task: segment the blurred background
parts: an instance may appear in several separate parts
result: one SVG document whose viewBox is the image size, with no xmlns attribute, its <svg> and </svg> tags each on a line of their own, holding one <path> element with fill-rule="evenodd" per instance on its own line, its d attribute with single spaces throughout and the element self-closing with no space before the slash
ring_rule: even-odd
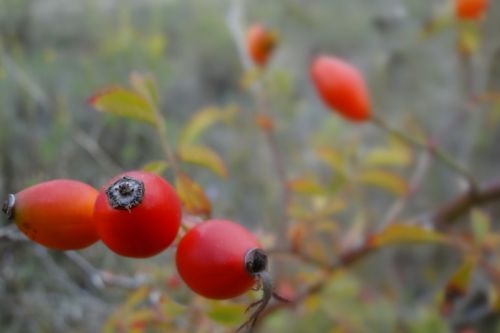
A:
<svg viewBox="0 0 500 333">
<path fill-rule="evenodd" d="M 241 222 L 261 235 L 265 244 L 273 245 L 271 231 L 280 215 L 279 188 L 268 148 L 252 116 L 257 104 L 244 81 L 249 76 L 227 23 L 236 7 L 243 12 L 239 22 L 242 29 L 257 21 L 279 32 L 280 42 L 264 76 L 270 114 L 274 118 L 277 140 L 288 178 L 325 183 L 335 177 L 316 154 L 318 148 L 327 147 L 346 157 L 345 167 L 355 173 L 371 151 L 392 145 L 387 135 L 370 124 L 352 124 L 329 112 L 315 94 L 309 78 L 308 65 L 316 54 L 334 54 L 349 60 L 364 73 L 371 91 L 375 113 L 392 125 L 409 132 L 428 136 L 472 170 L 481 183 L 498 178 L 500 157 L 500 98 L 500 53 L 500 2 L 492 1 L 486 19 L 476 25 L 462 27 L 452 19 L 452 0 L 290 0 L 286 1 L 174 0 L 1 0 L 0 7 L 0 193 L 2 197 L 41 181 L 56 178 L 75 178 L 98 187 L 121 171 L 136 169 L 164 157 L 155 132 L 146 125 L 93 110 L 85 101 L 102 87 L 127 84 L 131 71 L 149 72 L 155 76 L 170 141 L 174 147 L 183 128 L 196 113 L 206 107 L 235 108 L 238 114 L 228 123 L 216 125 L 203 135 L 202 142 L 219 153 L 226 165 L 230 176 L 224 180 L 202 168 L 187 165 L 188 174 L 202 185 L 213 204 L 213 216 L 229 218 Z M 177 278 L 170 251 L 148 260 L 121 259 L 99 244 L 77 253 L 48 251 L 29 242 L 0 239 L 0 332 L 227 332 L 235 328 L 243 302 L 214 304 L 195 298 Z M 328 288 L 321 298 L 311 300 L 295 315 L 286 311 L 274 313 L 261 328 L 268 332 L 449 332 L 450 324 L 438 314 L 438 293 L 459 263 L 459 255 L 437 246 L 409 247 L 402 250 L 388 250 L 346 273 Z M 344 211 L 321 218 L 336 220 L 335 240 L 353 240 L 363 230 L 373 229 L 397 197 L 378 189 L 350 190 L 335 198 Z M 427 164 L 417 194 L 407 205 L 404 216 L 425 216 L 465 188 L 449 170 L 422 157 L 418 152 L 407 151 L 408 161 L 393 171 L 409 181 L 417 164 Z M 323 203 L 320 195 L 297 199 L 302 214 Z M 164 307 L 167 319 L 154 321 L 150 309 L 160 298 L 169 300 Z M 463 28 L 473 51 L 456 45 Z M 481 291 L 490 286 L 478 276 L 475 283 Z M 296 267 L 289 273 L 297 276 L 312 269 Z M 300 289 L 300 280 L 287 283 L 288 289 Z M 328 248 L 310 250 L 328 257 Z M 499 204 L 486 214 L 498 216 Z M 489 323 L 481 332 L 496 332 Z M 7 219 L 2 217 L 2 228 L 9 228 Z"/>
</svg>

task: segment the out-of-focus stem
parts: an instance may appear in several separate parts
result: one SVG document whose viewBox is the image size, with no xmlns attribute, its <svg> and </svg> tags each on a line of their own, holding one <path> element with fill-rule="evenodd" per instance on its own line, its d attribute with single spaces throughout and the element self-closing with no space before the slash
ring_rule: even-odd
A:
<svg viewBox="0 0 500 333">
<path fill-rule="evenodd" d="M 166 157 L 167 162 L 171 165 L 173 169 L 175 174 L 179 174 L 180 170 L 178 162 L 173 150 L 170 145 L 168 138 L 165 124 L 165 120 L 155 105 L 154 109 L 156 121 L 156 125 L 155 128 L 159 137 L 161 147 Z"/>
<path fill-rule="evenodd" d="M 372 119 L 373 123 L 395 137 L 399 140 L 415 148 L 426 150 L 440 162 L 463 177 L 467 182 L 471 192 L 477 191 L 478 187 L 478 184 L 474 177 L 470 172 L 454 159 L 433 144 L 428 142 L 424 142 L 388 125 L 384 120 L 375 116 Z"/>
</svg>

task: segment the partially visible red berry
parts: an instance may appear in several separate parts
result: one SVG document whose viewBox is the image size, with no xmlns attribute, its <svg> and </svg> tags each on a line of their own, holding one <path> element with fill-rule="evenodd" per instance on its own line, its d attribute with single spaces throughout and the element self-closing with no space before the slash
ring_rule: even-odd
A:
<svg viewBox="0 0 500 333">
<path fill-rule="evenodd" d="M 248 29 L 246 38 L 246 42 L 249 54 L 252 60 L 256 65 L 261 66 L 265 66 L 277 45 L 278 41 L 278 37 L 276 33 L 270 30 L 264 26 L 260 24 L 254 24 Z"/>
<path fill-rule="evenodd" d="M 457 18 L 465 20 L 476 20 L 481 19 L 484 15 L 489 5 L 489 0 L 455 0 L 455 14 Z"/>
<path fill-rule="evenodd" d="M 93 217 L 93 210 L 98 191 L 89 185 L 76 180 L 58 179 L 40 183 L 27 188 L 14 195 L 10 194 L 2 209 L 10 219 L 11 217 L 22 232 L 33 241 L 49 248 L 60 250 L 72 250 L 81 249 L 91 245 L 99 239 Z"/>
</svg>

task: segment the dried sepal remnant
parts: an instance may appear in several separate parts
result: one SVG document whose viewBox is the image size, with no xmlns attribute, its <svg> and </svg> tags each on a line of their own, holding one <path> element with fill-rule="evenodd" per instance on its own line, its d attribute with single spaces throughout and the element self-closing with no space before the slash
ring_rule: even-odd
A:
<svg viewBox="0 0 500 333">
<path fill-rule="evenodd" d="M 139 205 L 143 200 L 145 191 L 144 182 L 127 176 L 123 176 L 107 188 L 106 193 L 109 203 L 112 208 L 116 209 L 129 210 Z"/>
<path fill-rule="evenodd" d="M 13 194 L 9 194 L 7 198 L 4 202 L 2 208 L 2 210 L 6 215 L 9 220 L 13 218 L 15 202 L 15 195 Z"/>
</svg>

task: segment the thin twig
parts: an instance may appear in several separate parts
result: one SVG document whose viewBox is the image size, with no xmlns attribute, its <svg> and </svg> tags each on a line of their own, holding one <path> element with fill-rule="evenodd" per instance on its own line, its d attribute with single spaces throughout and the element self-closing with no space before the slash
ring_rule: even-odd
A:
<svg viewBox="0 0 500 333">
<path fill-rule="evenodd" d="M 273 129 L 266 129 L 260 128 L 263 135 L 270 153 L 272 162 L 281 191 L 280 214 L 280 221 L 277 232 L 278 236 L 278 242 L 281 244 L 287 243 L 286 234 L 289 222 L 288 209 L 288 205 L 290 201 L 290 191 L 287 182 L 286 171 L 284 165 L 284 159 L 278 146 L 275 133 Z M 226 16 L 226 23 L 238 51 L 243 68 L 247 71 L 252 70 L 253 66 L 249 58 L 244 41 L 244 0 L 233 0 Z M 256 80 L 250 88 L 257 107 L 257 114 L 262 114 L 269 117 L 269 107 L 268 99 L 261 80 Z"/>
<path fill-rule="evenodd" d="M 417 160 L 416 165 L 412 174 L 410 177 L 409 186 L 409 191 L 407 195 L 401 198 L 398 198 L 390 207 L 385 215 L 382 219 L 382 224 L 377 228 L 383 229 L 391 223 L 396 220 L 398 216 L 402 213 L 409 201 L 415 194 L 418 190 L 424 177 L 428 170 L 430 165 L 430 161 L 429 156 L 426 152 L 422 152 L 419 156 Z"/>
<path fill-rule="evenodd" d="M 86 259 L 78 253 L 74 251 L 66 251 L 65 255 L 86 273 L 92 283 L 96 288 L 101 289 L 108 285 L 112 285 L 132 289 L 136 288 L 148 281 L 143 275 L 139 275 L 134 277 L 130 277 L 116 274 L 109 272 L 103 271 L 95 267 Z"/>
<path fill-rule="evenodd" d="M 492 202 L 500 199 L 500 179 L 487 185 L 475 192 L 466 192 L 450 201 L 439 209 L 432 218 L 432 223 L 437 229 L 442 230 L 449 226 L 454 222 L 467 213 L 471 208 Z"/>
<path fill-rule="evenodd" d="M 415 148 L 425 150 L 450 169 L 463 177 L 467 182 L 472 193 L 478 189 L 478 184 L 473 175 L 465 168 L 454 159 L 431 142 L 424 142 L 404 132 L 394 128 L 387 124 L 384 120 L 379 117 L 374 116 L 372 120 L 374 124 L 383 129 L 399 140 Z"/>
</svg>

